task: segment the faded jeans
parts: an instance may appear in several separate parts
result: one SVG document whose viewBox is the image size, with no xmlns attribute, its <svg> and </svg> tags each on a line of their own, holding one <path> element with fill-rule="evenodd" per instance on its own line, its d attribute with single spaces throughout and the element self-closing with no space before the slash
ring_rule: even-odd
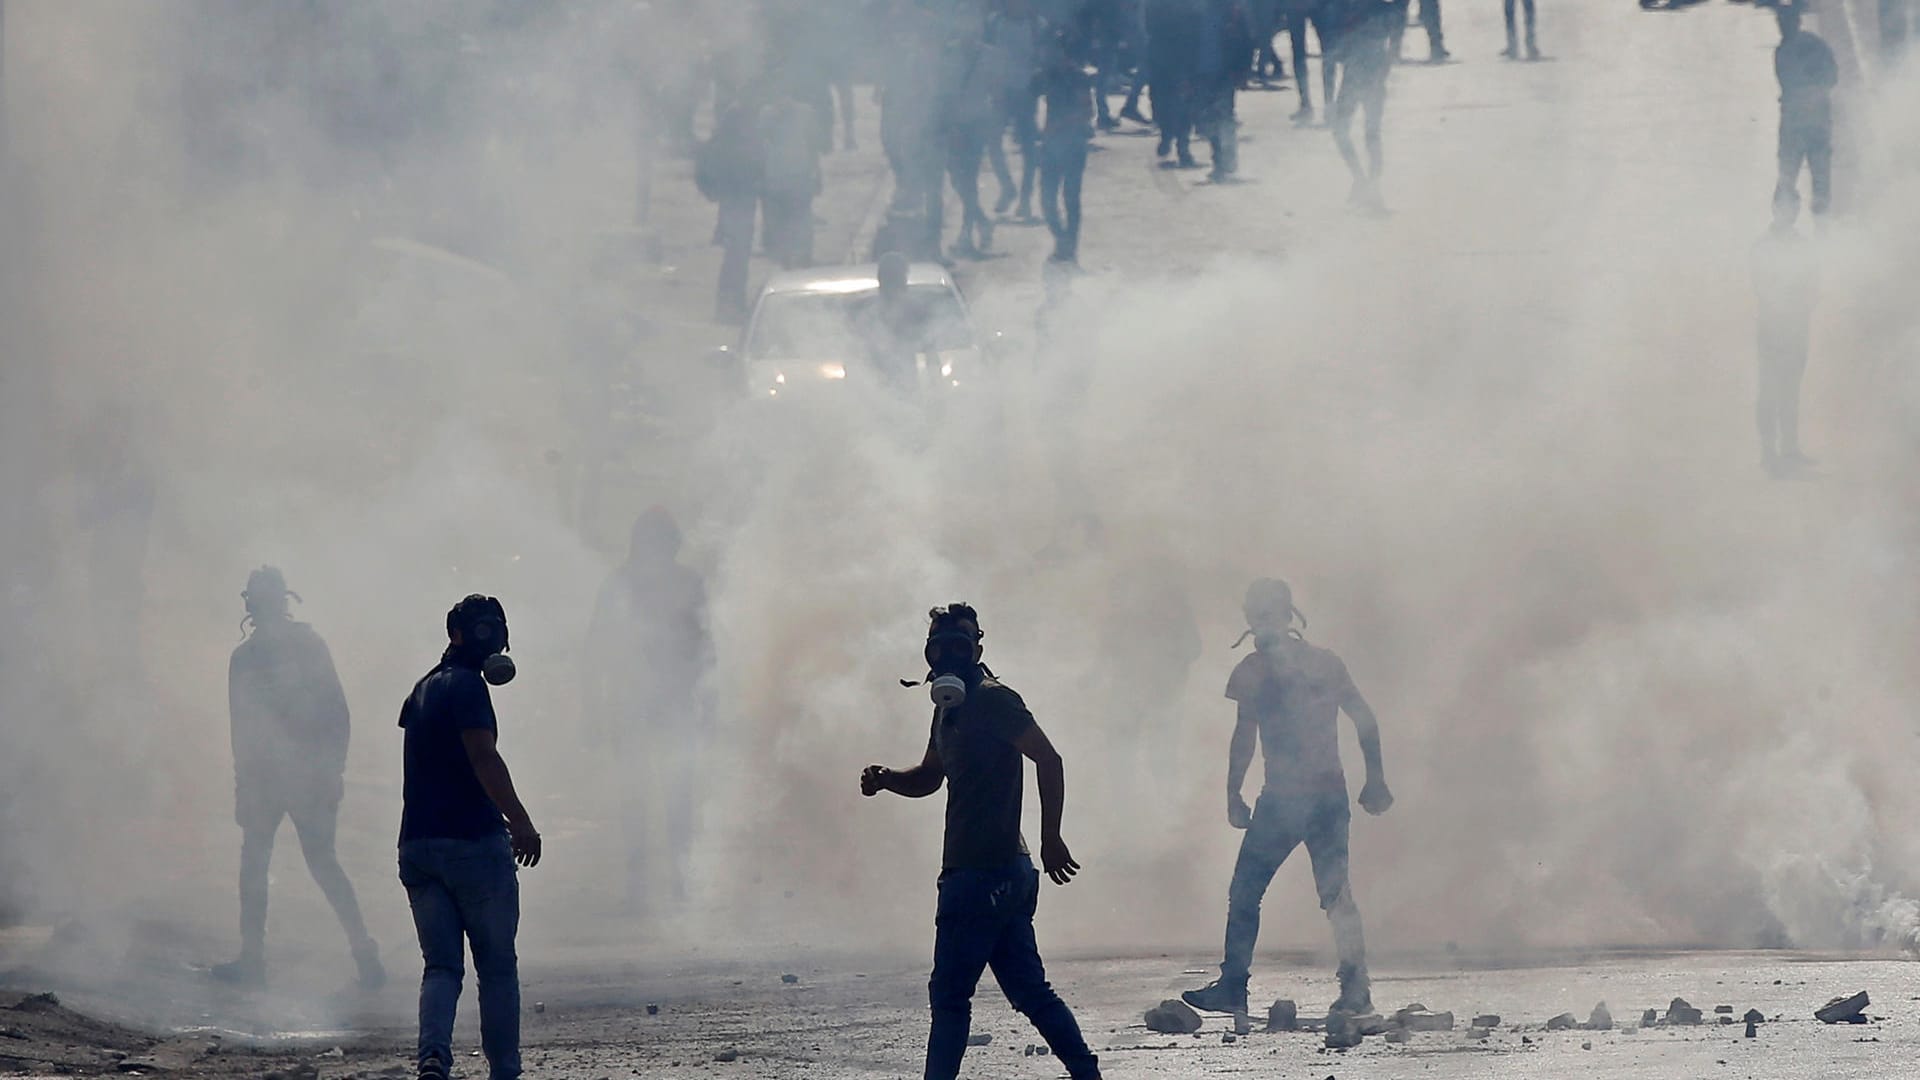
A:
<svg viewBox="0 0 1920 1080">
<path fill-rule="evenodd" d="M 1074 1080 L 1099 1077 L 1098 1059 L 1089 1049 L 1071 1012 L 1047 981 L 1033 926 L 1039 888 L 1039 874 L 1025 856 L 999 869 L 948 869 L 939 878 L 934 965 L 929 985 L 932 1020 L 924 1072 L 926 1080 L 951 1080 L 958 1075 L 970 1028 L 971 1000 L 983 971 L 990 966 L 1011 1006 L 1028 1018 Z"/>
<path fill-rule="evenodd" d="M 424 1069 L 437 1066 L 444 1074 L 451 1071 L 453 1029 L 463 980 L 465 947 L 470 942 L 478 981 L 482 1042 L 492 1080 L 516 1080 L 521 1075 L 520 1042 L 520 1001 L 515 944 L 519 914 L 517 872 L 505 832 L 495 837 L 477 840 L 431 838 L 402 842 L 399 851 L 400 879 L 406 886 L 424 961 L 419 1006 L 418 1064 Z"/>
</svg>

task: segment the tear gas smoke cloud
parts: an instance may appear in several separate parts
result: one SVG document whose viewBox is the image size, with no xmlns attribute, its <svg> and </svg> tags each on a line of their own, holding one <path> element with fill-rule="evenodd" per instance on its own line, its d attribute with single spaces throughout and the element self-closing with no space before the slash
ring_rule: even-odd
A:
<svg viewBox="0 0 1920 1080">
<path fill-rule="evenodd" d="M 686 939 L 906 946 L 923 936 L 938 848 L 936 808 L 862 804 L 853 780 L 867 760 L 913 761 L 924 744 L 919 647 L 929 604 L 967 598 L 983 610 L 989 663 L 1025 695 L 1069 762 L 1068 838 L 1092 873 L 1047 901 L 1047 936 L 1085 949 L 1213 942 L 1232 853 L 1220 792 L 1231 709 L 1220 697 L 1247 579 L 1288 576 L 1316 641 L 1340 651 L 1381 717 L 1399 811 L 1355 827 L 1355 884 L 1374 942 L 1389 949 L 1627 943 L 1913 945 L 1920 934 L 1914 755 L 1913 375 L 1920 85 L 1886 78 L 1868 123 L 1887 152 L 1866 220 L 1827 236 L 1810 418 L 1844 464 L 1817 484 L 1766 484 L 1746 460 L 1752 319 L 1746 256 L 1763 223 L 1772 134 L 1765 20 L 1729 21 L 1728 66 L 1684 81 L 1703 31 L 1570 13 L 1567 69 L 1615 51 L 1622 66 L 1602 81 L 1536 69 L 1515 88 L 1513 148 L 1449 142 L 1441 113 L 1399 112 L 1391 122 L 1408 204 L 1392 223 L 1279 224 L 1285 258 L 1222 251 L 1220 240 L 1268 228 L 1233 217 L 1336 180 L 1337 161 L 1283 159 L 1276 140 L 1243 154 L 1277 181 L 1234 203 L 1171 202 L 1166 264 L 1080 280 L 1036 359 L 935 423 L 856 393 L 791 416 L 730 415 L 703 443 L 642 464 L 637 486 L 679 509 L 712 591 L 718 718 L 708 752 L 699 913 L 674 926 Z M 18 386 L 45 380 L 46 408 L 20 415 L 8 480 L 52 557 L 13 569 L 0 855 L 6 901 L 38 918 L 179 922 L 223 941 L 234 848 L 221 676 L 246 569 L 282 565 L 333 648 L 356 714 L 342 850 L 378 934 L 397 947 L 408 931 L 387 871 L 399 788 L 392 710 L 435 654 L 445 605 L 476 588 L 506 600 L 523 676 L 500 695 L 506 747 L 557 855 L 527 887 L 531 942 L 599 934 L 620 890 L 624 775 L 576 716 L 575 661 L 613 539 L 568 524 L 559 467 L 583 452 L 570 364 L 594 320 L 634 305 L 596 273 L 594 232 L 631 198 L 630 86 L 612 4 L 487 22 L 464 5 L 330 5 L 299 26 L 252 8 L 185 3 L 114 8 L 16 1 L 7 11 L 15 175 Z M 106 532 L 75 511 L 114 456 L 150 469 L 158 492 L 144 574 L 87 559 Z M 1268 945 L 1320 945 L 1325 931 L 1308 888 L 1271 897 Z M 333 933 L 304 886 L 277 890 L 275 936 Z M 1744 154 L 1724 161 L 1686 135 L 1704 126 L 1742 131 Z M 1580 145 L 1595 115 L 1619 114 L 1641 141 Z M 680 12 L 712 34 L 739 25 L 716 4 Z M 369 76 L 394 90 L 374 108 L 350 96 Z M 422 261 L 414 239 L 473 256 Z M 1092 217 L 1090 235 L 1154 226 Z"/>
</svg>

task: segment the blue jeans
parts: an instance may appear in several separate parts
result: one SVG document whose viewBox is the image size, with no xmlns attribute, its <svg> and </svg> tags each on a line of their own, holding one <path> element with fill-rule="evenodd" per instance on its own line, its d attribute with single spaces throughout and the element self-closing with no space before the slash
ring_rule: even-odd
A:
<svg viewBox="0 0 1920 1080">
<path fill-rule="evenodd" d="M 1306 845 L 1320 902 L 1332 925 L 1342 978 L 1365 972 L 1364 941 L 1359 911 L 1352 895 L 1349 877 L 1349 830 L 1351 814 L 1344 789 L 1315 795 L 1279 795 L 1264 791 L 1255 804 L 1250 827 L 1246 830 L 1231 880 L 1223 962 L 1221 966 L 1222 982 L 1246 985 L 1260 925 L 1260 911 L 1264 894 L 1281 865 L 1298 846 Z"/>
<path fill-rule="evenodd" d="M 1099 1076 L 1098 1059 L 1089 1049 L 1070 1010 L 1048 984 L 1033 927 L 1040 877 L 1027 857 L 995 870 L 949 869 L 939 878 L 934 965 L 929 986 L 932 1020 L 924 1073 L 926 1080 L 952 1080 L 957 1077 L 970 1029 L 971 1001 L 981 974 L 989 965 L 1012 1007 L 1026 1016 L 1075 1080 L 1090 1080 Z"/>
<path fill-rule="evenodd" d="M 520 1001 L 515 944 L 519 914 L 517 872 L 505 832 L 496 837 L 478 840 L 429 838 L 404 842 L 399 848 L 399 875 L 407 890 L 424 961 L 419 1004 L 418 1064 L 424 1069 L 437 1066 L 444 1075 L 452 1069 L 451 1039 L 463 980 L 465 947 L 470 941 L 479 985 L 482 1043 L 493 1080 L 516 1080 L 520 1075 Z"/>
</svg>

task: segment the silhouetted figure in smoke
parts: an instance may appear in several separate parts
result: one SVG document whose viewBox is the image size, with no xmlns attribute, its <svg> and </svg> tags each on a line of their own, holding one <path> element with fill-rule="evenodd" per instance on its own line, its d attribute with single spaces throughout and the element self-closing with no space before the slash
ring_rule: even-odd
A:
<svg viewBox="0 0 1920 1080">
<path fill-rule="evenodd" d="M 911 265 L 900 252 L 888 252 L 878 259 L 876 265 L 877 293 L 873 303 L 857 317 L 856 324 L 869 364 L 885 384 L 899 392 L 911 391 L 916 385 L 918 374 L 917 360 L 925 334 L 926 320 L 924 309 L 914 302 L 909 286 Z"/>
<path fill-rule="evenodd" d="M 271 854 L 282 819 L 292 819 L 308 868 L 345 930 L 363 989 L 375 989 L 386 980 L 376 944 L 368 932 L 352 886 L 334 851 L 349 737 L 349 709 L 328 648 L 312 627 L 289 617 L 289 591 L 280 570 L 264 566 L 250 575 L 244 593 L 248 636 L 232 653 L 229 671 L 229 708 L 235 769 L 236 821 L 243 833 L 240 868 L 241 950 L 237 960 L 214 967 L 216 978 L 248 985 L 263 985 L 266 975 L 264 947 Z"/>
<path fill-rule="evenodd" d="M 1362 1016 L 1372 1010 L 1361 920 L 1349 886 L 1349 795 L 1338 751 L 1337 715 L 1344 709 L 1356 726 L 1368 776 L 1358 801 L 1371 815 L 1385 812 L 1394 802 L 1384 779 L 1378 724 L 1341 660 L 1331 651 L 1310 645 L 1291 624 L 1298 613 L 1286 583 L 1265 578 L 1250 586 L 1243 606 L 1257 651 L 1240 662 L 1229 679 L 1226 696 L 1237 703 L 1238 717 L 1231 743 L 1227 784 L 1227 817 L 1233 828 L 1246 830 L 1230 887 L 1225 946 L 1220 978 L 1205 988 L 1183 994 L 1185 1002 L 1204 1011 L 1244 1013 L 1262 899 L 1277 870 L 1298 845 L 1307 846 L 1320 903 L 1332 923 L 1339 964 L 1340 994 L 1331 1012 Z M 1257 741 L 1265 758 L 1265 784 L 1252 811 L 1240 793 Z"/>
<path fill-rule="evenodd" d="M 932 610 L 925 654 L 936 704 L 926 752 L 920 765 L 902 771 L 872 764 L 861 775 L 861 791 L 870 797 L 886 790 L 912 799 L 932 795 L 946 783 L 948 791 L 933 967 L 929 987 L 932 1016 L 924 1073 L 926 1080 L 951 1080 L 958 1075 L 969 1034 L 972 998 L 982 973 L 990 966 L 1013 1008 L 1026 1015 L 1074 1080 L 1092 1080 L 1101 1071 L 1070 1010 L 1048 984 L 1033 929 L 1040 881 L 1020 830 L 1025 757 L 1036 765 L 1041 805 L 1041 866 L 1055 885 L 1066 885 L 1080 869 L 1060 835 L 1064 804 L 1064 772 L 1061 758 L 1015 691 L 1000 683 L 983 664 L 978 613 L 965 603 Z"/>
<path fill-rule="evenodd" d="M 1056 38 L 1043 78 L 1042 95 L 1045 106 L 1045 121 L 1041 136 L 1041 183 L 1043 212 L 1055 242 L 1051 259 L 1061 263 L 1078 264 L 1082 187 L 1092 133 L 1092 85 L 1082 65 L 1062 39 Z"/>
<path fill-rule="evenodd" d="M 947 175 L 962 207 L 962 219 L 953 254 L 960 257 L 979 258 L 992 248 L 993 226 L 980 197 L 980 175 L 990 142 L 1000 142 L 1006 114 L 1001 94 L 1006 81 L 1006 53 L 996 45 L 969 31 L 950 39 L 946 52 L 948 69 L 943 109 L 947 143 Z M 1010 202 L 1010 193 L 1003 188 L 1000 203 Z"/>
<path fill-rule="evenodd" d="M 785 269 L 803 268 L 814 264 L 814 201 L 823 189 L 820 164 L 822 123 L 828 124 L 826 137 L 830 142 L 830 116 L 823 122 L 816 107 L 793 97 L 783 97 L 766 108 L 761 117 L 761 139 L 766 154 L 760 194 L 768 256 Z"/>
<path fill-rule="evenodd" d="M 1808 360 L 1811 319 L 1818 292 L 1818 269 L 1810 243 L 1795 229 L 1795 206 L 1789 202 L 1776 203 L 1773 226 L 1754 248 L 1754 278 L 1757 306 L 1757 334 L 1758 360 L 1756 413 L 1763 469 L 1778 477 L 1812 464 L 1799 445 L 1799 402 L 1801 383 Z"/>
<path fill-rule="evenodd" d="M 1440 0 L 1419 0 L 1417 17 L 1426 35 L 1429 48 L 1427 62 L 1436 64 L 1443 63 L 1451 58 L 1451 53 L 1445 48 Z M 1392 58 L 1398 61 L 1402 56 L 1402 42 L 1408 24 L 1407 19 L 1409 0 L 1394 0 L 1399 10 L 1398 17 L 1394 20 L 1390 47 Z"/>
<path fill-rule="evenodd" d="M 718 205 L 714 242 L 724 249 L 716 291 L 715 320 L 736 325 L 745 321 L 748 309 L 748 277 L 759 204 L 763 191 L 767 154 L 758 102 L 750 92 L 739 96 L 719 114 L 712 137 L 698 149 L 694 179 L 701 193 Z"/>
<path fill-rule="evenodd" d="M 1339 68 L 1339 87 L 1332 107 L 1331 128 L 1335 142 L 1353 177 L 1350 205 L 1377 215 L 1386 211 L 1379 187 L 1383 166 L 1382 130 L 1388 78 L 1391 66 L 1390 39 L 1392 21 L 1405 15 L 1391 0 L 1346 0 L 1335 35 L 1334 51 Z M 1364 166 L 1352 142 L 1351 129 L 1355 112 L 1365 111 L 1364 133 L 1368 158 Z"/>
<path fill-rule="evenodd" d="M 1157 156 L 1163 158 L 1177 151 L 1177 164 L 1184 169 L 1196 166 L 1189 146 L 1195 122 L 1197 65 L 1201 49 L 1200 0 L 1147 0 L 1148 65 L 1150 70 L 1153 117 L 1160 133 Z"/>
<path fill-rule="evenodd" d="M 1774 67 L 1780 88 L 1779 172 L 1774 201 L 1798 203 L 1798 180 L 1803 162 L 1810 174 L 1812 193 L 1811 209 L 1816 216 L 1825 216 L 1831 204 L 1832 122 L 1831 94 L 1838 81 L 1838 69 L 1831 49 L 1820 37 L 1801 28 L 1801 8 L 1785 4 L 1776 11 L 1782 39 L 1775 53 Z"/>
<path fill-rule="evenodd" d="M 684 540 L 670 513 L 656 506 L 641 514 L 632 526 L 628 559 L 609 576 L 599 591 L 587 637 L 582 696 L 589 724 L 597 731 L 624 795 L 624 826 L 632 844 L 628 861 L 630 901 L 644 905 L 657 881 L 674 901 L 684 900 L 696 818 L 696 782 L 709 719 L 704 703 L 704 688 L 713 664 L 705 583 L 699 574 L 679 561 Z"/>
<path fill-rule="evenodd" d="M 998 129 L 988 144 L 1001 191 L 994 211 L 1005 215 L 1018 199 L 1018 220 L 1033 222 L 1032 200 L 1039 168 L 1038 97 L 1036 82 L 1039 72 L 1040 24 L 1026 0 L 1006 0 L 987 22 L 988 39 L 1001 51 L 1003 82 L 998 96 L 1003 110 L 1001 127 L 1010 129 L 1023 169 L 1017 186 L 1007 165 Z"/>
<path fill-rule="evenodd" d="M 1246 58 L 1252 53 L 1254 44 L 1250 18 L 1245 0 L 1205 0 L 1201 10 L 1200 59 L 1195 76 L 1199 103 L 1198 124 L 1211 149 L 1211 180 L 1217 183 L 1229 181 L 1237 172 L 1238 125 L 1234 100 L 1245 73 Z"/>
<path fill-rule="evenodd" d="M 487 684 L 502 684 L 512 677 L 506 616 L 498 599 L 472 594 L 450 609 L 445 622 L 449 643 L 438 665 L 417 683 L 401 708 L 399 723 L 405 731 L 403 809 L 399 842 L 399 877 L 406 888 L 424 961 L 419 1003 L 418 1076 L 444 1080 L 452 1069 L 452 1033 L 464 976 L 464 954 L 470 946 L 478 982 L 482 1046 L 493 1080 L 514 1080 L 520 1076 L 520 999 L 515 942 L 519 919 L 517 868 L 538 865 L 543 843 L 518 795 L 497 745 L 498 727 Z"/>
<path fill-rule="evenodd" d="M 946 154 L 940 111 L 941 36 L 934 15 L 910 3 L 898 2 L 893 6 L 880 77 L 881 139 L 894 179 L 894 191 L 882 250 L 899 250 L 920 259 L 942 259 L 943 201 Z"/>
<path fill-rule="evenodd" d="M 1541 55 L 1537 46 L 1535 0 L 1519 0 L 1524 16 L 1524 57 L 1529 60 L 1539 60 Z M 1506 35 L 1506 46 L 1501 55 L 1509 59 L 1520 59 L 1522 54 L 1516 31 L 1516 0 L 1504 0 L 1503 7 Z"/>
<path fill-rule="evenodd" d="M 1285 20 L 1294 64 L 1296 86 L 1301 104 L 1291 118 L 1296 125 L 1311 124 L 1314 118 L 1313 99 L 1308 63 L 1307 35 L 1310 27 L 1320 41 L 1323 99 L 1330 107 L 1336 95 L 1337 63 L 1332 56 L 1332 7 L 1338 0 L 1281 0 L 1280 11 Z"/>
</svg>

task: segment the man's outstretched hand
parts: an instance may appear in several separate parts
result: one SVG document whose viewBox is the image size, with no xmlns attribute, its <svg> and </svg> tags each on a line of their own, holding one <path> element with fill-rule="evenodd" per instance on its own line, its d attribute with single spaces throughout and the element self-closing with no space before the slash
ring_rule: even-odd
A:
<svg viewBox="0 0 1920 1080">
<path fill-rule="evenodd" d="M 1055 836 L 1043 838 L 1041 849 L 1042 868 L 1047 877 L 1057 885 L 1066 885 L 1081 869 L 1060 837 Z"/>
<path fill-rule="evenodd" d="M 521 867 L 532 868 L 538 864 L 542 855 L 542 843 L 540 834 L 534 829 L 530 821 L 509 825 L 509 835 L 512 857 Z"/>
<path fill-rule="evenodd" d="M 861 789 L 863 796 L 872 797 L 887 789 L 887 780 L 891 770 L 884 766 L 875 764 L 867 767 L 863 772 L 861 778 Z"/>
<path fill-rule="evenodd" d="M 1374 777 L 1368 780 L 1358 798 L 1359 805 L 1370 814 L 1376 816 L 1384 813 L 1393 805 L 1394 799 L 1383 778 Z"/>
<path fill-rule="evenodd" d="M 1229 793 L 1227 808 L 1227 816 L 1230 826 L 1235 829 L 1244 830 L 1249 828 L 1252 820 L 1252 812 L 1242 796 L 1237 792 Z"/>
</svg>

